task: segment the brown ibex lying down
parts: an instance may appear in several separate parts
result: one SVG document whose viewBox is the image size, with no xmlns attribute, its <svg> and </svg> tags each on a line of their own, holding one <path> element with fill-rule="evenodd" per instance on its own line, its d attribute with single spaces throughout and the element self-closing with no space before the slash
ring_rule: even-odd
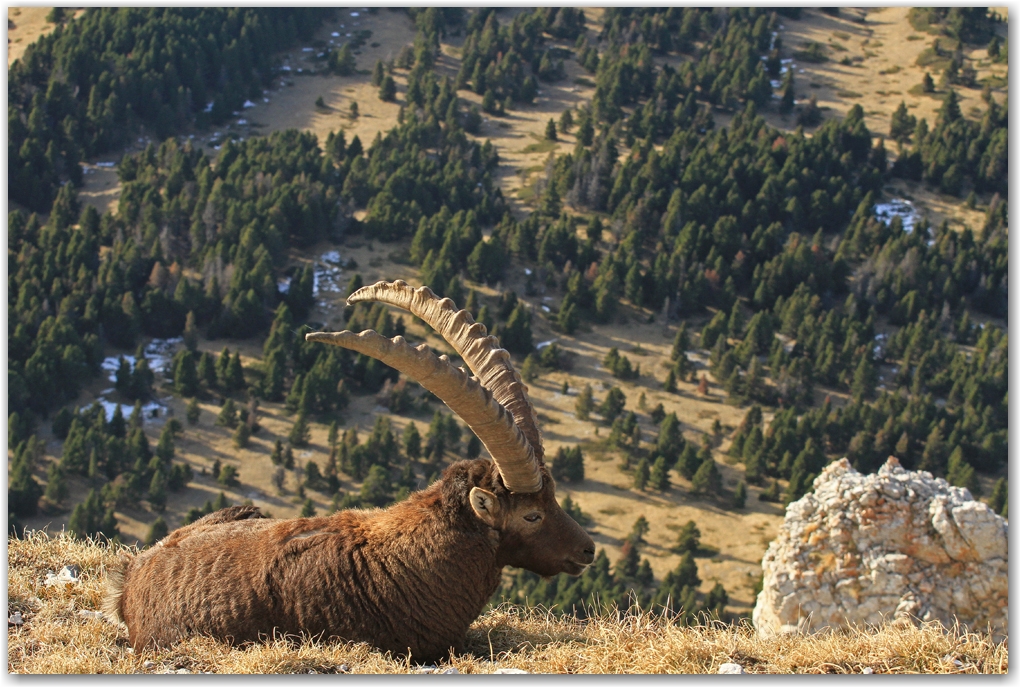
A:
<svg viewBox="0 0 1020 687">
<path fill-rule="evenodd" d="M 419 382 L 456 412 L 482 441 L 493 460 L 460 461 L 450 466 L 435 484 L 386 509 L 342 510 L 330 516 L 281 520 L 263 518 L 255 506 L 225 508 L 176 531 L 132 558 L 111 576 L 106 612 L 127 624 L 132 647 L 165 646 L 188 635 L 202 634 L 237 643 L 286 634 L 367 642 L 382 650 L 434 662 L 461 648 L 468 629 L 497 589 L 504 566 L 518 566 L 547 577 L 563 572 L 578 576 L 594 559 L 594 541 L 557 505 L 554 482 L 543 462 L 543 447 L 533 407 L 507 353 L 468 313 L 424 287 L 417 290 L 398 280 L 364 287 L 348 297 L 348 303 L 376 300 L 407 309 L 442 335 L 464 360 L 474 377 L 422 346 L 412 347 L 401 336 L 389 340 L 373 331 L 307 334 L 306 339 L 344 347 L 377 358 Z"/>
</svg>

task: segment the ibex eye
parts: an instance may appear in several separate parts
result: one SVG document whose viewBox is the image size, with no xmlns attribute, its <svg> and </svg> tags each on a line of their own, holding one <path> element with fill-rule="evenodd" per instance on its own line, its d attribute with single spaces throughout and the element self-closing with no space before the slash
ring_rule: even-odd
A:
<svg viewBox="0 0 1020 687">
<path fill-rule="evenodd" d="M 524 519 L 529 522 L 536 522 L 540 520 L 542 516 L 536 512 L 532 514 L 524 515 Z"/>
</svg>

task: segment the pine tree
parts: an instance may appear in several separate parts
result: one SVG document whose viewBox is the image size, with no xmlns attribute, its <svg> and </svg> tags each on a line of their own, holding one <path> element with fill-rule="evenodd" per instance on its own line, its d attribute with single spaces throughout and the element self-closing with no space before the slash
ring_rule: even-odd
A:
<svg viewBox="0 0 1020 687">
<path fill-rule="evenodd" d="M 1008 502 L 1008 486 L 1005 478 L 999 478 L 994 485 L 993 490 L 988 502 L 993 511 L 1005 517 L 1005 512 Z"/>
<path fill-rule="evenodd" d="M 338 422 L 334 420 L 329 427 L 327 438 L 327 443 L 332 448 L 336 448 L 339 434 Z"/>
<path fill-rule="evenodd" d="M 521 368 L 521 377 L 525 382 L 530 383 L 537 379 L 539 371 L 539 364 L 534 354 L 528 354 Z"/>
<path fill-rule="evenodd" d="M 676 569 L 677 584 L 695 589 L 699 586 L 701 581 L 698 575 L 697 565 L 694 559 L 693 551 L 690 550 L 683 554 L 681 560 Z"/>
<path fill-rule="evenodd" d="M 781 97 L 779 109 L 782 114 L 788 114 L 793 110 L 795 103 L 794 78 L 794 72 L 792 65 L 788 69 L 783 82 L 783 92 Z"/>
<path fill-rule="evenodd" d="M 295 466 L 295 460 L 292 445 L 288 443 L 284 450 L 283 455 L 283 467 L 289 470 L 293 469 Z"/>
<path fill-rule="evenodd" d="M 147 499 L 153 508 L 158 511 L 165 510 L 167 495 L 167 481 L 162 469 L 157 469 L 154 473 L 148 489 Z"/>
<path fill-rule="evenodd" d="M 561 115 L 559 123 L 559 130 L 563 133 L 569 133 L 569 131 L 573 126 L 574 123 L 572 114 L 569 108 L 566 108 Z"/>
<path fill-rule="evenodd" d="M 392 487 L 386 470 L 381 465 L 372 465 L 369 469 L 368 473 L 362 485 L 360 496 L 363 501 L 378 506 L 383 506 L 390 500 Z"/>
<path fill-rule="evenodd" d="M 164 465 L 169 465 L 175 455 L 174 434 L 171 427 L 167 423 L 162 430 L 154 453 Z"/>
<path fill-rule="evenodd" d="M 693 444 L 688 442 L 681 453 L 677 463 L 677 469 L 681 476 L 691 481 L 701 466 L 701 459 L 697 450 Z"/>
<path fill-rule="evenodd" d="M 946 472 L 946 449 L 938 427 L 934 427 L 929 434 L 926 440 L 925 446 L 918 469 L 928 471 L 936 475 L 944 475 Z"/>
<path fill-rule="evenodd" d="M 237 426 L 238 420 L 238 413 L 233 399 L 227 397 L 217 418 L 216 425 L 233 429 Z"/>
<path fill-rule="evenodd" d="M 742 509 L 745 507 L 747 494 L 745 481 L 740 481 L 736 487 L 733 496 L 733 506 L 738 509 Z"/>
<path fill-rule="evenodd" d="M 558 141 L 555 122 L 551 117 L 546 125 L 545 134 L 545 139 L 549 141 Z"/>
<path fill-rule="evenodd" d="M 697 552 L 700 546 L 700 539 L 701 533 L 694 520 L 689 520 L 681 529 L 678 534 L 677 543 L 674 548 L 674 552 L 681 554 L 692 553 Z"/>
<path fill-rule="evenodd" d="M 652 467 L 649 478 L 652 488 L 660 491 L 664 491 L 668 490 L 670 485 L 669 471 L 664 457 L 660 455 L 655 461 Z"/>
<path fill-rule="evenodd" d="M 302 509 L 300 513 L 300 517 L 305 518 L 309 518 L 315 516 L 317 512 L 314 506 L 314 504 L 311 498 L 306 498 L 303 504 Z"/>
<path fill-rule="evenodd" d="M 869 398 L 873 395 L 876 382 L 877 373 L 871 360 L 871 356 L 866 352 L 861 358 L 855 370 L 853 380 L 851 387 L 851 393 L 855 399 L 860 400 Z"/>
<path fill-rule="evenodd" d="M 974 468 L 964 459 L 963 451 L 961 447 L 957 446 L 950 455 L 948 460 L 946 480 L 952 485 L 968 489 L 973 495 L 978 495 L 978 484 Z"/>
<path fill-rule="evenodd" d="M 575 413 L 578 419 L 585 421 L 589 419 L 590 413 L 594 408 L 593 392 L 590 384 L 585 384 L 578 396 L 575 405 Z"/>
<path fill-rule="evenodd" d="M 676 375 L 673 369 L 670 369 L 667 373 L 667 375 L 663 384 L 663 390 L 669 393 L 676 393 L 677 389 Z"/>
<path fill-rule="evenodd" d="M 219 483 L 227 487 L 235 487 L 239 485 L 239 481 L 238 477 L 239 473 L 237 469 L 232 464 L 223 466 L 217 479 Z"/>
<path fill-rule="evenodd" d="M 598 407 L 599 414 L 602 415 L 605 423 L 610 424 L 623 412 L 626 402 L 626 398 L 623 392 L 616 386 L 610 388 L 605 399 Z"/>
<path fill-rule="evenodd" d="M 208 389 L 212 390 L 216 388 L 218 383 L 216 371 L 216 365 L 213 357 L 207 352 L 203 352 L 200 357 L 198 362 L 197 371 L 200 381 L 205 383 Z"/>
<path fill-rule="evenodd" d="M 305 413 L 299 413 L 294 423 L 288 436 L 288 440 L 291 446 L 302 447 L 307 446 L 310 440 L 311 436 L 310 428 Z"/>
<path fill-rule="evenodd" d="M 640 491 L 644 489 L 650 478 L 650 469 L 647 459 L 642 458 L 635 468 L 633 476 L 635 489 Z"/>
<path fill-rule="evenodd" d="M 143 544 L 150 547 L 168 535 L 168 527 L 166 522 L 161 515 L 151 524 Z"/>
<path fill-rule="evenodd" d="M 469 460 L 476 459 L 481 455 L 482 443 L 474 433 L 471 433 L 465 451 L 465 458 Z"/>
<path fill-rule="evenodd" d="M 66 499 L 68 495 L 68 488 L 65 473 L 58 463 L 51 463 L 47 471 L 47 483 L 44 495 L 47 501 L 54 505 L 58 505 Z"/>
<path fill-rule="evenodd" d="M 247 447 L 251 436 L 251 430 L 247 423 L 239 423 L 233 434 L 232 438 L 234 446 L 239 449 Z"/>
<path fill-rule="evenodd" d="M 922 92 L 927 93 L 935 93 L 935 85 L 933 80 L 929 72 L 925 72 L 924 76 L 922 80 Z"/>
<path fill-rule="evenodd" d="M 244 388 L 245 384 L 242 365 L 239 351 L 236 351 L 234 355 L 230 359 L 225 371 L 225 388 L 229 391 L 238 391 Z"/>
<path fill-rule="evenodd" d="M 421 457 L 422 451 L 422 446 L 421 437 L 415 423 L 412 421 L 406 425 L 403 435 L 404 453 L 411 460 L 417 460 Z"/>
<path fill-rule="evenodd" d="M 670 356 L 671 361 L 677 361 L 690 347 L 690 338 L 687 329 L 687 325 L 684 321 L 678 329 L 673 341 Z"/>
<path fill-rule="evenodd" d="M 710 459 L 703 461 L 692 479 L 692 492 L 696 494 L 707 494 L 716 495 L 721 493 L 722 485 L 722 479 L 714 460 Z"/>
<path fill-rule="evenodd" d="M 387 74 L 383 79 L 380 86 L 379 95 L 380 99 L 385 102 L 393 102 L 396 100 L 397 88 L 395 81 L 391 75 Z"/>
<path fill-rule="evenodd" d="M 727 330 L 730 338 L 740 339 L 743 335 L 746 323 L 745 318 L 741 309 L 739 301 L 735 301 L 733 305 L 728 320 Z"/>
<path fill-rule="evenodd" d="M 525 355 L 531 352 L 533 348 L 531 321 L 530 315 L 523 303 L 519 302 L 514 308 L 505 326 L 501 332 L 501 342 L 504 348 L 514 353 Z"/>
<path fill-rule="evenodd" d="M 186 418 L 189 424 L 193 426 L 198 424 L 200 418 L 201 410 L 196 397 L 192 397 L 187 406 L 186 411 Z"/>
<path fill-rule="evenodd" d="M 189 310 L 186 317 L 183 335 L 184 343 L 187 349 L 193 354 L 197 352 L 199 336 L 194 311 Z"/>
</svg>

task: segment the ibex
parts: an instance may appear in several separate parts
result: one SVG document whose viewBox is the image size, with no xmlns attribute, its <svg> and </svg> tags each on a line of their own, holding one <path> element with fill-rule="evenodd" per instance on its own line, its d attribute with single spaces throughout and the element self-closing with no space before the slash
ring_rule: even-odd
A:
<svg viewBox="0 0 1020 687">
<path fill-rule="evenodd" d="M 375 300 L 409 310 L 443 336 L 473 372 L 471 376 L 422 344 L 414 348 L 399 336 L 389 340 L 374 331 L 306 334 L 306 339 L 347 348 L 378 359 L 420 383 L 450 407 L 476 433 L 492 458 L 456 462 L 445 470 L 441 480 L 386 509 L 342 510 L 330 516 L 283 520 L 265 519 L 254 506 L 221 510 L 173 532 L 152 547 L 127 560 L 112 576 L 105 606 L 109 615 L 126 623 L 132 647 L 165 646 L 189 635 L 203 634 L 236 644 L 281 635 L 366 642 L 386 652 L 433 662 L 462 649 L 467 630 L 499 586 L 504 565 L 520 567 L 545 576 L 581 573 L 594 559 L 594 541 L 557 505 L 554 482 L 543 462 L 542 441 L 532 404 L 506 350 L 465 310 L 457 310 L 450 299 L 440 299 L 427 287 L 413 289 L 401 280 L 364 287 L 349 296 L 348 304 Z"/>
</svg>

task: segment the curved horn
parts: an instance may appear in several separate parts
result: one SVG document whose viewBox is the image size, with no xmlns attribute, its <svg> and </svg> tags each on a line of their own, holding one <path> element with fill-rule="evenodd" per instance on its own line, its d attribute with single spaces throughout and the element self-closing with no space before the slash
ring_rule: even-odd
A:
<svg viewBox="0 0 1020 687">
<path fill-rule="evenodd" d="M 527 388 L 511 363 L 509 353 L 500 347 L 496 337 L 488 336 L 484 324 L 476 323 L 468 310 L 458 310 L 452 300 L 446 298 L 440 299 L 428 287 L 414 288 L 401 280 L 391 282 L 381 281 L 359 289 L 348 297 L 347 304 L 368 301 L 378 301 L 399 307 L 409 311 L 424 321 L 441 335 L 457 352 L 485 388 L 512 414 L 514 421 L 530 443 L 537 461 L 541 464 L 544 460 L 544 449 L 533 407 L 527 395 Z"/>
<path fill-rule="evenodd" d="M 305 339 L 350 349 L 377 359 L 409 376 L 438 397 L 459 416 L 480 439 L 493 458 L 505 484 L 510 491 L 520 493 L 533 493 L 542 489 L 542 478 L 530 444 L 504 408 L 493 396 L 491 392 L 461 369 L 451 364 L 445 355 L 438 357 L 424 343 L 414 348 L 400 336 L 389 339 L 370 329 L 357 334 L 349 331 L 307 333 Z"/>
</svg>

